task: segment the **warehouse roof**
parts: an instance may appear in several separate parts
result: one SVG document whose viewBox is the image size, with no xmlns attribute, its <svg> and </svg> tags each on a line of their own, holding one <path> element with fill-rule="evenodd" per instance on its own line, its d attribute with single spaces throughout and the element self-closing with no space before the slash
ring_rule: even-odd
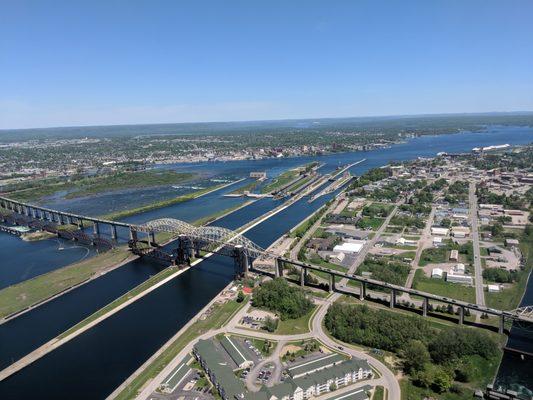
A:
<svg viewBox="0 0 533 400">
<path fill-rule="evenodd" d="M 195 346 L 196 352 L 207 365 L 209 370 L 214 374 L 220 387 L 222 387 L 228 398 L 245 398 L 246 389 L 242 381 L 235 376 L 231 367 L 227 365 L 227 363 L 222 355 L 216 347 L 212 340 L 199 340 Z"/>
<path fill-rule="evenodd" d="M 345 360 L 345 357 L 337 353 L 331 353 L 319 358 L 309 361 L 303 363 L 289 368 L 288 369 L 289 374 L 294 378 L 304 375 L 308 373 L 334 365 L 334 364 Z"/>
<path fill-rule="evenodd" d="M 244 364 L 249 363 L 253 363 L 253 362 L 247 353 L 245 349 L 244 350 L 237 341 L 229 337 L 225 336 L 219 341 L 232 359 L 238 366 L 242 366 Z"/>
</svg>

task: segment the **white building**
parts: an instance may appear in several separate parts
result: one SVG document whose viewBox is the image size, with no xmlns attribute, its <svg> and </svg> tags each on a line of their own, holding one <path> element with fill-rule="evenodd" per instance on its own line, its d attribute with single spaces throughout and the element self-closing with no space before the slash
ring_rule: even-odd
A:
<svg viewBox="0 0 533 400">
<path fill-rule="evenodd" d="M 432 235 L 441 236 L 447 236 L 449 232 L 449 230 L 448 228 L 438 227 L 431 227 L 431 233 Z"/>
<path fill-rule="evenodd" d="M 454 271 L 450 271 L 447 275 L 446 277 L 446 281 L 453 283 L 457 283 L 471 285 L 473 284 L 473 277 L 469 275 L 454 273 Z"/>
<path fill-rule="evenodd" d="M 432 270 L 431 277 L 441 279 L 443 276 L 443 270 L 439 268 L 435 268 L 433 269 Z"/>
<path fill-rule="evenodd" d="M 501 289 L 499 285 L 495 285 L 489 284 L 487 287 L 489 293 L 495 293 L 500 292 Z"/>
<path fill-rule="evenodd" d="M 364 242 L 345 242 L 343 243 L 335 246 L 333 250 L 334 252 L 351 253 L 359 253 L 361 250 L 364 244 Z"/>
<path fill-rule="evenodd" d="M 456 274 L 465 274 L 465 265 L 462 263 L 457 263 L 453 268 L 453 272 Z"/>
</svg>

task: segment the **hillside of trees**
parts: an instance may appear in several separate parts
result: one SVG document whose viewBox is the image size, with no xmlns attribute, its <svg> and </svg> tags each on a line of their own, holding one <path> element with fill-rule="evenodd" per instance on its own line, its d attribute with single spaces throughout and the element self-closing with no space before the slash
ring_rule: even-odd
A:
<svg viewBox="0 0 533 400">
<path fill-rule="evenodd" d="M 264 283 L 260 286 L 255 288 L 253 292 L 253 306 L 261 308 L 265 308 L 278 314 L 281 320 L 300 318 L 312 309 L 313 305 L 305 293 L 301 288 L 289 285 L 285 279 L 279 278 L 275 279 Z"/>
<path fill-rule="evenodd" d="M 480 368 L 476 364 L 497 363 L 499 352 L 497 343 L 484 331 L 460 327 L 448 327 L 441 329 L 434 328 L 426 319 L 418 316 L 408 316 L 382 310 L 373 310 L 366 306 L 335 303 L 329 309 L 325 318 L 325 326 L 334 337 L 344 342 L 363 345 L 396 353 L 401 358 L 404 372 L 410 375 L 412 382 L 417 386 L 430 389 L 440 394 L 451 389 L 457 390 L 454 381 L 465 382 L 472 380 L 472 373 Z"/>
</svg>

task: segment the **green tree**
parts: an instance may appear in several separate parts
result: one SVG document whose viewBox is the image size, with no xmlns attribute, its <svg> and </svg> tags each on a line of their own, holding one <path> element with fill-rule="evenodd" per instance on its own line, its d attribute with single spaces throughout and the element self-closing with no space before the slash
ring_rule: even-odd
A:
<svg viewBox="0 0 533 400">
<path fill-rule="evenodd" d="M 422 341 L 418 340 L 410 340 L 401 352 L 401 356 L 403 359 L 403 367 L 405 371 L 410 374 L 419 371 L 423 368 L 425 364 L 430 362 L 431 358 L 426 346 Z"/>
<path fill-rule="evenodd" d="M 238 292 L 237 299 L 236 299 L 238 303 L 242 303 L 244 301 L 245 297 L 244 292 L 243 294 L 242 290 Z"/>
</svg>

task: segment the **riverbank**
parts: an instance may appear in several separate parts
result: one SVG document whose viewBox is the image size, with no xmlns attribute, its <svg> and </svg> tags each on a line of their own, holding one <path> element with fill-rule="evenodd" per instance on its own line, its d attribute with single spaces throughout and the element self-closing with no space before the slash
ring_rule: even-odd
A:
<svg viewBox="0 0 533 400">
<path fill-rule="evenodd" d="M 133 256 L 125 246 L 121 246 L 83 261 L 69 265 L 0 290 L 0 324 L 13 318 L 82 285 L 135 259 L 138 256 Z M 197 226 L 204 225 L 215 221 L 253 203 L 253 200 L 218 212 L 193 222 Z M 157 242 L 164 245 L 175 239 L 170 233 L 161 232 L 156 235 Z"/>
<path fill-rule="evenodd" d="M 191 200 L 193 200 L 229 186 L 236 184 L 244 180 L 245 178 L 227 183 L 213 186 L 188 194 L 165 200 L 158 201 L 147 205 L 121 211 L 119 211 L 100 216 L 100 218 L 110 220 L 118 220 L 135 215 L 161 208 Z"/>
<path fill-rule="evenodd" d="M 58 192 L 67 192 L 65 198 L 70 199 L 97 194 L 102 192 L 123 189 L 135 189 L 165 185 L 176 184 L 181 184 L 185 182 L 190 181 L 198 175 L 191 173 L 181 173 L 169 170 L 161 170 L 153 169 L 142 171 L 124 171 L 106 175 L 91 177 L 73 177 L 68 181 L 63 181 L 58 178 L 54 179 L 45 179 L 28 183 L 28 187 L 23 187 L 18 190 L 13 190 L 6 194 L 15 200 L 22 201 L 35 201 Z"/>
<path fill-rule="evenodd" d="M 85 283 L 106 273 L 128 262 L 132 257 L 126 247 L 119 247 L 108 251 L 99 255 L 38 276 L 0 290 L 0 324 L 18 315 L 23 312 L 33 308 L 83 283 Z"/>
</svg>

